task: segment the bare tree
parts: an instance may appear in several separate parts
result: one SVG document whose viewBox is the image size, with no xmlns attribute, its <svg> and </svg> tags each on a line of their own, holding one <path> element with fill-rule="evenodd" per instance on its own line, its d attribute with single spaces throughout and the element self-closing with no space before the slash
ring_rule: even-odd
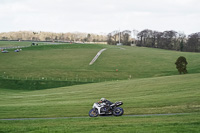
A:
<svg viewBox="0 0 200 133">
<path fill-rule="evenodd" d="M 140 46 L 148 47 L 152 47 L 152 45 L 153 33 L 152 35 L 153 31 L 148 29 L 146 29 L 142 31 L 137 34 L 138 38 L 138 42 L 137 45 Z"/>
<path fill-rule="evenodd" d="M 114 31 L 108 34 L 107 37 L 107 43 L 111 45 L 116 45 L 118 43 L 117 40 L 119 41 L 120 37 L 119 39 L 119 31 L 115 30 L 117 31 Z"/>
<path fill-rule="evenodd" d="M 124 30 L 121 35 L 122 37 L 122 41 L 121 41 L 123 45 L 131 45 L 131 40 L 130 39 L 131 35 L 131 31 L 129 30 Z"/>
<path fill-rule="evenodd" d="M 163 32 L 161 37 L 160 40 L 159 45 L 158 43 L 158 48 L 167 49 L 171 50 L 176 48 L 177 46 L 178 45 L 179 45 L 178 37 L 178 33 L 176 31 L 170 30 L 172 31 L 165 31 Z"/>
<path fill-rule="evenodd" d="M 198 32 L 196 33 L 191 34 L 188 36 L 188 40 L 186 46 L 186 51 L 195 52 L 200 52 L 200 32 Z"/>
</svg>

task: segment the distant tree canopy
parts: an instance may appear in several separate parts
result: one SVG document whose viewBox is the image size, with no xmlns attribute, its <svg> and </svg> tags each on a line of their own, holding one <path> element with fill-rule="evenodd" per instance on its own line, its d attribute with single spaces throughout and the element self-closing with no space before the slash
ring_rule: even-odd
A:
<svg viewBox="0 0 200 133">
<path fill-rule="evenodd" d="M 186 43 L 187 51 L 192 52 L 200 52 L 200 32 L 196 33 L 194 33 L 189 35 L 188 38 L 187 45 Z"/>
<path fill-rule="evenodd" d="M 176 60 L 175 65 L 176 63 L 176 67 L 181 75 L 182 73 L 186 74 L 187 72 L 187 71 L 186 67 L 188 63 L 187 62 L 185 57 L 181 56 Z"/>
<path fill-rule="evenodd" d="M 200 32 L 191 34 L 187 38 L 185 34 L 180 32 L 173 31 L 173 30 L 161 32 L 145 29 L 137 34 L 137 46 L 149 47 L 165 49 L 171 50 L 182 51 L 196 52 L 200 52 Z"/>
<path fill-rule="evenodd" d="M 131 31 L 132 30 L 117 31 L 117 30 L 110 33 L 107 36 L 103 34 L 81 33 L 82 32 L 64 33 L 40 32 L 27 31 L 9 32 L 0 33 L 0 40 L 20 40 L 41 41 L 52 41 L 59 42 L 63 41 L 68 42 L 106 42 L 111 45 L 116 45 L 120 42 L 124 45 L 130 46 L 133 41 L 137 46 L 146 47 L 159 48 L 164 49 L 180 51 L 196 52 L 200 52 L 200 32 L 194 33 L 191 34 L 187 36 L 183 33 L 172 30 L 161 32 L 148 29 L 145 29 L 139 32 L 135 30 Z M 130 35 L 133 33 L 133 37 Z"/>
<path fill-rule="evenodd" d="M 130 30 L 126 30 L 121 32 L 117 31 L 114 31 L 108 34 L 107 37 L 107 43 L 111 45 L 117 45 L 118 42 L 119 44 L 119 40 L 124 45 L 131 45 L 131 43 L 135 42 L 137 46 L 146 47 L 158 48 L 163 49 L 181 51 L 196 52 L 200 52 L 200 32 L 195 33 L 188 35 L 188 38 L 184 33 L 171 30 L 162 32 L 150 30 L 151 29 L 145 29 L 137 33 L 135 39 L 131 37 L 131 32 Z M 135 30 L 132 30 L 133 34 L 135 34 L 136 33 Z"/>
<path fill-rule="evenodd" d="M 131 31 L 129 30 L 125 30 L 121 32 L 118 31 L 114 31 L 108 34 L 107 37 L 107 43 L 111 45 L 117 45 L 118 42 L 119 44 L 119 42 L 123 44 L 124 45 L 131 45 L 131 40 L 132 42 L 131 37 Z"/>
<path fill-rule="evenodd" d="M 151 47 L 157 48 L 168 49 L 173 50 L 171 49 L 178 50 L 179 50 L 180 42 L 181 42 L 181 38 L 179 38 L 179 33 L 175 31 L 171 30 L 172 31 L 166 31 L 162 32 L 154 31 L 147 29 L 144 30 L 138 33 L 137 37 L 138 37 L 137 47 L 138 46 Z"/>
<path fill-rule="evenodd" d="M 0 40 L 23 40 L 40 41 L 66 41 L 73 42 L 77 41 L 84 42 L 91 42 L 95 40 L 95 42 L 106 42 L 107 40 L 107 36 L 102 34 L 91 34 L 78 32 L 70 33 L 71 32 L 65 33 L 60 33 L 44 32 L 40 32 L 24 31 L 21 31 L 17 32 L 8 32 L 0 33 Z"/>
</svg>

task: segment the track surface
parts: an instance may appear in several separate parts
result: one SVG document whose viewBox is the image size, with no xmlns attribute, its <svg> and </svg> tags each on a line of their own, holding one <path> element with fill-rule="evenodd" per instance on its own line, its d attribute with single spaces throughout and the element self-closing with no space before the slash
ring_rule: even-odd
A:
<svg viewBox="0 0 200 133">
<path fill-rule="evenodd" d="M 89 64 L 90 65 L 92 65 L 98 58 L 101 54 L 102 52 L 106 50 L 106 48 L 102 49 L 101 49 L 92 60 Z"/>
<path fill-rule="evenodd" d="M 41 120 L 56 119 L 70 119 L 85 118 L 91 118 L 88 116 L 84 116 L 80 117 L 59 117 L 45 118 L 14 118 L 4 119 L 0 119 L 1 120 L 8 120 L 12 121 L 19 120 Z M 140 117 L 155 116 L 166 116 L 177 115 L 181 115 L 192 114 L 190 113 L 172 113 L 168 114 L 150 114 L 136 115 L 123 115 L 123 117 Z M 98 116 L 101 117 L 115 117 L 113 116 Z"/>
</svg>

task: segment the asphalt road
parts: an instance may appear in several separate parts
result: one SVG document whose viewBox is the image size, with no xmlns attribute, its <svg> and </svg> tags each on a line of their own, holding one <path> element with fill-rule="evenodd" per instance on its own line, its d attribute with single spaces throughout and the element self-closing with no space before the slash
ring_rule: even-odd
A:
<svg viewBox="0 0 200 133">
<path fill-rule="evenodd" d="M 59 117 L 45 118 L 11 118 L 5 119 L 7 118 L 3 119 L 0 119 L 1 120 L 8 121 L 23 120 L 46 120 L 51 119 L 49 120 L 54 119 L 70 119 L 85 118 L 92 118 L 88 116 L 82 116 L 80 117 Z M 135 115 L 124 115 L 120 117 L 140 117 L 155 116 L 168 116 L 177 115 L 181 115 L 192 114 L 190 113 L 172 113 L 168 114 L 149 114 Z M 114 116 L 97 116 L 100 117 L 116 117 Z"/>
</svg>

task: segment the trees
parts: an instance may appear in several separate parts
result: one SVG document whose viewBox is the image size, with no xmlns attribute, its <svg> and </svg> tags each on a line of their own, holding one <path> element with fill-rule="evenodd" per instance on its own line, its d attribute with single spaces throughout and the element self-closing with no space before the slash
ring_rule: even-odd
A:
<svg viewBox="0 0 200 133">
<path fill-rule="evenodd" d="M 107 43 L 110 45 L 116 45 L 119 41 L 119 31 L 116 30 L 112 32 L 107 35 Z M 117 40 L 118 40 L 118 41 L 117 42 Z"/>
<path fill-rule="evenodd" d="M 175 31 L 172 30 L 168 31 L 160 32 L 147 29 L 145 29 L 137 34 L 138 39 L 137 46 L 149 47 L 165 49 L 174 50 L 183 50 L 185 37 L 186 37 L 184 33 L 179 33 Z"/>
<path fill-rule="evenodd" d="M 129 30 L 125 30 L 121 32 L 120 32 L 116 30 L 117 31 L 114 31 L 108 34 L 107 37 L 107 43 L 111 45 L 117 45 L 118 42 L 119 44 L 119 42 L 123 44 L 124 45 L 130 45 L 131 43 L 131 36 L 130 38 L 131 34 L 131 31 Z"/>
<path fill-rule="evenodd" d="M 160 42 L 158 45 L 159 48 L 167 49 L 171 50 L 175 50 L 176 46 L 177 48 L 178 42 L 178 38 L 177 40 L 178 36 L 178 33 L 176 31 L 170 30 L 172 31 L 164 31 L 162 34 Z"/>
<path fill-rule="evenodd" d="M 154 37 L 153 39 L 153 31 L 148 29 L 146 29 L 142 31 L 137 34 L 138 40 L 139 40 L 137 45 L 140 46 L 148 47 L 152 47 Z"/>
<path fill-rule="evenodd" d="M 112 39 L 112 34 L 110 32 L 107 36 L 107 43 L 111 45 L 112 45 L 113 40 Z"/>
<path fill-rule="evenodd" d="M 65 33 L 60 33 L 44 32 L 38 31 L 40 32 L 30 31 L 20 31 L 16 32 L 10 32 L 0 33 L 0 40 L 22 40 L 39 41 L 53 41 L 60 42 L 58 41 L 77 42 L 81 42 L 79 41 L 86 42 L 90 42 L 94 40 L 100 42 L 106 42 L 107 40 L 107 39 L 106 35 L 101 34 L 97 34 L 85 33 L 77 32 L 69 33 L 71 32 Z"/>
<path fill-rule="evenodd" d="M 177 50 L 182 51 L 184 51 L 185 48 L 186 36 L 183 32 L 179 32 L 178 35 L 179 35 L 178 39 L 179 37 L 179 48 L 177 48 Z"/>
<path fill-rule="evenodd" d="M 137 32 L 137 40 L 135 41 L 137 46 L 149 47 L 165 49 L 171 50 L 182 51 L 196 52 L 200 52 L 200 32 L 194 33 L 189 35 L 187 39 L 186 35 L 182 32 L 178 32 L 173 30 L 168 30 L 163 32 L 155 31 L 148 29 L 146 29 L 139 32 Z M 107 43 L 112 45 L 116 45 L 119 41 L 119 33 L 120 35 L 120 42 L 124 44 L 125 45 L 130 45 L 131 43 L 131 39 L 133 40 L 131 37 L 131 31 L 127 30 L 121 32 L 117 31 L 114 31 L 108 34 L 107 37 Z M 134 33 L 135 29 L 134 31 L 133 29 L 133 35 Z"/>
<path fill-rule="evenodd" d="M 130 42 L 131 31 L 129 30 L 124 30 L 121 34 L 121 43 L 124 45 L 129 45 L 130 47 L 131 41 Z"/>
<path fill-rule="evenodd" d="M 198 32 L 196 33 L 190 34 L 188 37 L 188 41 L 187 41 L 185 50 L 191 52 L 200 52 L 200 32 Z"/>
</svg>

